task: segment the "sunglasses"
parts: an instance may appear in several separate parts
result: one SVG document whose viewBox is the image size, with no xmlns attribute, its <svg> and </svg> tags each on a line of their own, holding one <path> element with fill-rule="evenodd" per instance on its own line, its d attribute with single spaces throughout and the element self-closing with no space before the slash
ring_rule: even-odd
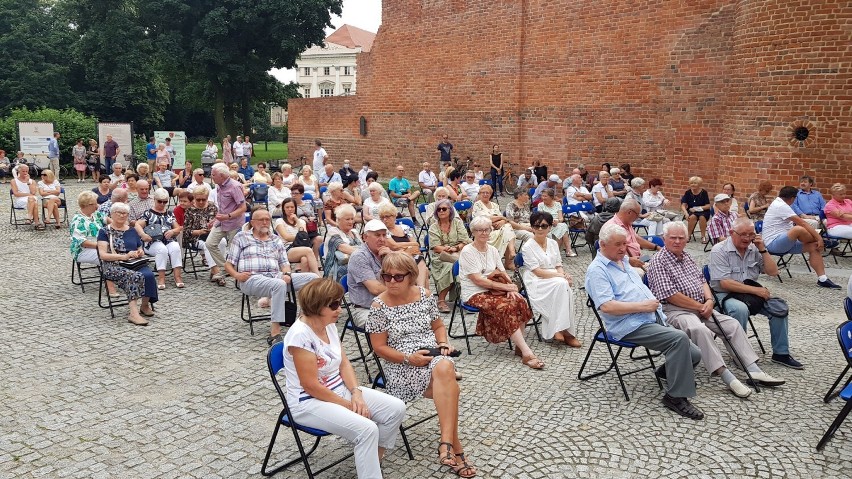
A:
<svg viewBox="0 0 852 479">
<path fill-rule="evenodd" d="M 161 204 L 167 204 L 168 202 L 168 200 L 156 200 L 156 203 Z"/>
<path fill-rule="evenodd" d="M 341 307 L 341 300 L 335 300 L 328 304 L 328 308 L 329 308 L 332 310 L 336 310 Z"/>
<path fill-rule="evenodd" d="M 442 212 L 449 211 L 449 208 L 445 207 L 438 207 L 440 208 L 436 208 L 437 213 L 438 212 Z"/>
<path fill-rule="evenodd" d="M 380 275 L 384 282 L 388 283 L 393 281 L 399 283 L 403 281 L 410 273 L 398 274 L 389 274 L 383 273 Z"/>
<path fill-rule="evenodd" d="M 534 229 L 538 229 L 540 230 L 549 228 L 551 225 L 544 223 L 536 225 L 532 225 L 530 226 Z"/>
</svg>

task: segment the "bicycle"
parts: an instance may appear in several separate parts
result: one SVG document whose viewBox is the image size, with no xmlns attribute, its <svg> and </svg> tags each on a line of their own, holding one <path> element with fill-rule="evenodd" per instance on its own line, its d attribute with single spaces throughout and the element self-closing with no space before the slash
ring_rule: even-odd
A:
<svg viewBox="0 0 852 479">
<path fill-rule="evenodd" d="M 513 170 L 516 165 L 512 163 L 507 162 L 504 168 L 503 181 L 503 188 L 506 193 L 513 195 L 515 191 L 519 177 Z"/>
<path fill-rule="evenodd" d="M 458 157 L 453 157 L 453 166 L 454 170 L 458 172 L 461 177 L 463 177 L 473 161 L 472 157 L 467 156 L 463 165 Z"/>
</svg>

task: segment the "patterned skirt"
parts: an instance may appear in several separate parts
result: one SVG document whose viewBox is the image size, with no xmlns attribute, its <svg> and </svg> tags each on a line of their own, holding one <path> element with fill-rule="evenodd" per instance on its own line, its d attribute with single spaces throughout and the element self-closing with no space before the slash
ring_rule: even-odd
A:
<svg viewBox="0 0 852 479">
<path fill-rule="evenodd" d="M 527 323 L 532 317 L 532 313 L 527 302 L 522 298 L 516 298 L 503 295 L 499 296 L 486 292 L 474 294 L 466 303 L 479 309 L 476 331 L 477 334 L 485 338 L 489 343 L 498 343 L 507 341 L 512 334 Z"/>
</svg>

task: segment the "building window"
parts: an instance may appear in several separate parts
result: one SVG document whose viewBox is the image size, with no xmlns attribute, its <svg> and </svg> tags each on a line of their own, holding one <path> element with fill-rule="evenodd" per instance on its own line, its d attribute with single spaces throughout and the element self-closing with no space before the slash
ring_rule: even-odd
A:
<svg viewBox="0 0 852 479">
<path fill-rule="evenodd" d="M 349 76 L 347 75 L 351 75 L 351 67 L 347 66 L 345 67 L 344 68 L 344 75 Z"/>
<path fill-rule="evenodd" d="M 351 88 L 349 87 L 344 87 L 343 89 L 343 93 L 347 95 L 349 95 L 351 92 Z"/>
<path fill-rule="evenodd" d="M 324 67 L 323 70 L 323 74 L 326 76 L 330 75 L 330 67 Z"/>
<path fill-rule="evenodd" d="M 310 76 L 311 74 L 311 72 L 310 67 L 305 67 L 304 70 L 304 75 L 306 76 Z"/>
<path fill-rule="evenodd" d="M 302 86 L 304 93 L 305 94 L 303 94 L 305 98 L 310 98 L 311 89 L 310 85 L 302 85 Z"/>
<path fill-rule="evenodd" d="M 329 97 L 333 96 L 333 88 L 321 88 L 320 93 L 321 91 L 321 97 Z"/>
</svg>

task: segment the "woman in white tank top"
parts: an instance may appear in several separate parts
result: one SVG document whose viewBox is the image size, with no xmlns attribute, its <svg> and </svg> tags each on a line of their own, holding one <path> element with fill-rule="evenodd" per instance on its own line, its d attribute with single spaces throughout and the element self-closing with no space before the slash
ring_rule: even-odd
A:
<svg viewBox="0 0 852 479">
<path fill-rule="evenodd" d="M 36 187 L 34 182 L 29 175 L 29 168 L 25 165 L 17 169 L 17 177 L 11 182 L 14 207 L 20 209 L 26 209 L 29 222 L 33 223 L 36 230 L 45 230 L 44 224 L 39 221 L 39 215 L 38 200 L 36 196 Z"/>
</svg>

